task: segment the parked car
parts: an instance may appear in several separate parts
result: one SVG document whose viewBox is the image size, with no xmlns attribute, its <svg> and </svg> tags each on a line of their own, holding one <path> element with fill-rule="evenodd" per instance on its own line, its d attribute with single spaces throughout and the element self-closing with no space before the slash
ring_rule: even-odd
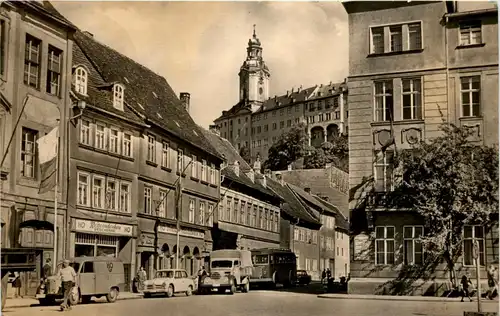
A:
<svg viewBox="0 0 500 316">
<path fill-rule="evenodd" d="M 158 270 L 154 278 L 150 280 L 145 281 L 143 293 L 145 298 L 151 297 L 154 294 L 162 294 L 168 297 L 172 297 L 176 293 L 184 293 L 188 296 L 192 295 L 195 288 L 195 283 L 193 278 L 188 276 L 187 272 L 185 270 L 177 269 L 164 269 L 162 270 Z"/>
<path fill-rule="evenodd" d="M 306 272 L 308 271 L 302 270 L 297 270 L 297 282 L 300 286 L 301 284 L 308 285 L 311 281 L 311 276 Z"/>
</svg>

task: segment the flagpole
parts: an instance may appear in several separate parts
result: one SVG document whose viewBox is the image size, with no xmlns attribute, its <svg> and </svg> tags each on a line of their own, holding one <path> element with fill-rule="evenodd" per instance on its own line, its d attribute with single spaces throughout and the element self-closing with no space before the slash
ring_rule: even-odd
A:
<svg viewBox="0 0 500 316">
<path fill-rule="evenodd" d="M 180 201 L 182 198 L 182 174 L 181 174 L 178 179 L 179 183 L 178 184 L 179 188 L 178 189 L 179 191 L 177 195 L 176 194 L 177 198 L 176 205 L 177 209 L 176 234 L 176 269 L 179 269 L 179 258 L 180 238 L 180 226 L 181 214 L 182 214 L 181 210 Z"/>
<path fill-rule="evenodd" d="M 59 129 L 57 132 L 57 147 L 56 156 L 55 177 L 54 200 L 54 259 L 53 270 L 54 274 L 57 272 L 58 252 L 57 253 L 58 247 L 58 224 L 57 226 L 58 218 L 58 181 L 59 159 L 59 142 L 60 144 Z"/>
</svg>

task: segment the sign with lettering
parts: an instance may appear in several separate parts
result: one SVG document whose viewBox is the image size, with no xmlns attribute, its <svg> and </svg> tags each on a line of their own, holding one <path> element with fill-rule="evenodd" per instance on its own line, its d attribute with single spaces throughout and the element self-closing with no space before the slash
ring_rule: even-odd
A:
<svg viewBox="0 0 500 316">
<path fill-rule="evenodd" d="M 99 234 L 107 234 L 127 236 L 133 236 L 133 227 L 130 225 L 102 222 L 77 219 L 75 221 L 75 230 L 81 232 Z"/>
<path fill-rule="evenodd" d="M 357 235 L 354 237 L 353 250 L 353 256 L 354 260 L 367 260 L 369 259 L 369 255 L 370 245 L 369 236 L 365 234 L 359 234 L 361 235 Z"/>
<path fill-rule="evenodd" d="M 193 238 L 204 239 L 205 235 L 204 232 L 197 231 L 192 229 L 182 228 L 180 231 L 180 236 L 191 237 Z M 161 225 L 159 226 L 158 227 L 158 232 L 169 234 L 177 234 L 177 229 L 174 227 Z"/>
</svg>

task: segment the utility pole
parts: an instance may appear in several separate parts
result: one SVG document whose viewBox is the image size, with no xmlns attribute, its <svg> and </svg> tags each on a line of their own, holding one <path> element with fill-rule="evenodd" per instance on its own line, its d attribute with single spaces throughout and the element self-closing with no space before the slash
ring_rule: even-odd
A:
<svg viewBox="0 0 500 316">
<path fill-rule="evenodd" d="M 176 265 L 176 269 L 180 268 L 179 267 L 179 259 L 180 237 L 180 223 L 182 215 L 181 201 L 182 195 L 182 175 L 183 174 L 179 175 L 175 198 L 176 212 Z"/>
<path fill-rule="evenodd" d="M 481 294 L 480 273 L 480 267 L 479 262 L 480 264 L 479 254 L 480 256 L 479 249 L 479 241 L 475 240 L 473 247 L 473 255 L 475 260 L 476 274 L 476 282 L 477 284 L 476 289 L 477 303 L 478 313 L 482 313 L 481 298 Z"/>
</svg>

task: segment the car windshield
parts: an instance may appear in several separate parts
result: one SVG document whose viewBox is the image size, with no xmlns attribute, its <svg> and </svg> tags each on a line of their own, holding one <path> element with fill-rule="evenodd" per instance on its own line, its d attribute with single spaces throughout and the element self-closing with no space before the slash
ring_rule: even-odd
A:
<svg viewBox="0 0 500 316">
<path fill-rule="evenodd" d="M 230 260 L 219 260 L 217 261 L 212 261 L 212 265 L 211 263 L 212 268 L 231 268 L 232 266 L 232 261 Z"/>
<path fill-rule="evenodd" d="M 156 278 L 173 278 L 173 271 L 158 271 L 156 274 Z"/>
</svg>

